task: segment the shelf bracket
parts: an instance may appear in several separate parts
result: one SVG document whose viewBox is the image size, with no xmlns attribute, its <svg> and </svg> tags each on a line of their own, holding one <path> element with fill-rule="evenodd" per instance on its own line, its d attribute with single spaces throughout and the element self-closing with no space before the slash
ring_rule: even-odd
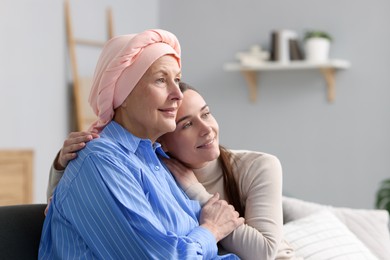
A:
<svg viewBox="0 0 390 260">
<path fill-rule="evenodd" d="M 320 70 L 324 77 L 327 85 L 327 96 L 328 102 L 333 103 L 335 98 L 335 69 L 333 68 L 320 68 Z"/>
<path fill-rule="evenodd" d="M 245 79 L 247 83 L 249 90 L 249 97 L 251 102 L 256 102 L 257 97 L 258 93 L 257 88 L 258 90 L 257 82 L 258 84 L 258 76 L 257 78 L 258 73 L 257 71 L 243 70 L 241 70 L 241 72 Z"/>
<path fill-rule="evenodd" d="M 258 77 L 259 71 L 245 70 L 241 70 L 241 72 L 248 86 L 249 92 L 249 98 L 251 102 L 256 102 L 258 93 Z M 336 92 L 335 91 L 335 68 L 320 68 L 320 70 L 325 79 L 327 87 L 327 98 L 328 102 L 333 103 L 335 99 Z"/>
</svg>

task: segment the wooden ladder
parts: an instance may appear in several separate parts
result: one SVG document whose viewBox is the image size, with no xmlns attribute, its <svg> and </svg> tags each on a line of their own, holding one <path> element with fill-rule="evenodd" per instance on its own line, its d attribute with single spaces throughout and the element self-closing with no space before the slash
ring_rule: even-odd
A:
<svg viewBox="0 0 390 260">
<path fill-rule="evenodd" d="M 75 37 L 73 31 L 70 7 L 70 0 L 65 0 L 65 11 L 66 27 L 67 41 L 70 59 L 73 82 L 73 89 L 74 107 L 76 131 L 84 131 L 96 120 L 96 116 L 89 105 L 88 100 L 90 90 L 92 83 L 92 76 L 88 77 L 80 76 L 78 69 L 76 50 L 77 45 L 82 45 L 97 48 L 102 48 L 107 41 L 100 41 L 78 38 Z M 108 6 L 106 10 L 107 30 L 107 40 L 111 39 L 114 35 L 112 9 Z"/>
</svg>

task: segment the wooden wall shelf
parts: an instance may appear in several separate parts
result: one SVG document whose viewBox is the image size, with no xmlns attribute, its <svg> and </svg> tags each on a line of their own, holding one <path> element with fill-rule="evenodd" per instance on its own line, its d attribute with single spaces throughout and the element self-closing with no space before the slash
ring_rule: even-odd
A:
<svg viewBox="0 0 390 260">
<path fill-rule="evenodd" d="M 224 65 L 224 69 L 228 71 L 240 71 L 243 75 L 248 85 L 249 89 L 249 97 L 252 102 L 256 101 L 258 93 L 257 94 L 258 84 L 258 73 L 262 71 L 272 71 L 295 70 L 302 70 L 317 69 L 321 72 L 325 79 L 327 86 L 327 98 L 329 102 L 333 102 L 335 98 L 335 73 L 337 69 L 346 69 L 350 67 L 350 63 L 344 60 L 334 59 L 326 62 L 318 63 L 314 63 L 306 61 L 292 61 L 288 63 L 270 62 L 265 62 L 254 65 L 248 66 L 241 65 L 240 63 L 228 63 Z"/>
</svg>

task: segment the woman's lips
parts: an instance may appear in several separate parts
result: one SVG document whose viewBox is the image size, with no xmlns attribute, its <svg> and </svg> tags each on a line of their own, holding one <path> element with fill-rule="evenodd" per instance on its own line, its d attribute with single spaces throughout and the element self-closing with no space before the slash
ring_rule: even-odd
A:
<svg viewBox="0 0 390 260">
<path fill-rule="evenodd" d="M 212 139 L 201 145 L 196 148 L 207 148 L 213 145 L 213 144 L 215 140 L 215 138 Z"/>
<path fill-rule="evenodd" d="M 161 109 L 157 109 L 165 115 L 171 117 L 176 117 L 177 108 L 165 108 Z"/>
</svg>

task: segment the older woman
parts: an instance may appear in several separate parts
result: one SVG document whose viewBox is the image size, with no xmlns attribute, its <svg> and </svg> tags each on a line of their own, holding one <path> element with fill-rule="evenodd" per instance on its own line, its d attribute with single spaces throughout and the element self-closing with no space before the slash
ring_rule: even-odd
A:
<svg viewBox="0 0 390 260">
<path fill-rule="evenodd" d="M 150 30 L 136 35 L 125 35 L 114 38 L 106 44 L 98 61 L 90 96 L 90 104 L 99 118 L 90 129 L 99 132 L 100 137 L 89 142 L 76 158 L 70 162 L 52 197 L 43 228 L 39 253 L 39 259 L 159 259 L 218 258 L 216 243 L 245 222 L 236 211 L 216 194 L 201 209 L 199 204 L 189 199 L 176 184 L 172 176 L 160 161 L 159 156 L 167 156 L 156 141 L 161 135 L 174 130 L 176 126 L 175 117 L 183 96 L 178 85 L 181 76 L 180 53 L 179 43 L 173 34 L 162 30 Z M 226 258 L 236 256 L 227 254 Z"/>
</svg>

